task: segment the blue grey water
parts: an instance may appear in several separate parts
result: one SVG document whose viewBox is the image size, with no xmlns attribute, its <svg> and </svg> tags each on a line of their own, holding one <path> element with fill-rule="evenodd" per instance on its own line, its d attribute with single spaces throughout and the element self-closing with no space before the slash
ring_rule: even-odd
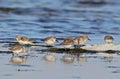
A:
<svg viewBox="0 0 120 79">
<path fill-rule="evenodd" d="M 38 43 L 40 40 L 38 39 L 42 39 L 48 36 L 55 36 L 62 39 L 66 37 L 73 37 L 81 35 L 89 35 L 89 36 L 92 41 L 89 41 L 85 43 L 88 44 L 104 43 L 103 37 L 106 35 L 111 35 L 115 38 L 114 42 L 115 44 L 119 44 L 120 42 L 119 37 L 120 39 L 120 1 L 118 0 L 0 0 L 0 41 L 3 42 L 8 40 L 9 41 L 15 41 L 13 38 L 17 35 L 21 35 L 36 39 Z M 97 78 L 106 79 L 119 79 L 120 77 L 120 55 L 116 53 L 105 56 L 101 54 L 96 54 L 84 53 L 85 55 L 78 60 L 76 56 L 74 61 L 70 63 L 68 63 L 61 61 L 61 58 L 66 54 L 62 53 L 53 53 L 56 58 L 56 62 L 52 62 L 52 63 L 44 60 L 43 57 L 45 56 L 46 52 L 38 51 L 32 51 L 34 54 L 25 59 L 26 62 L 22 63 L 16 64 L 11 61 L 13 55 L 5 53 L 4 52 L 0 53 L 0 79 L 34 79 L 32 78 L 39 79 L 92 79 L 99 79 Z M 1 52 L 6 47 L 4 46 L 0 48 Z M 18 62 L 20 59 L 22 58 L 18 58 Z M 2 46 L 2 42 L 0 46 Z"/>
</svg>

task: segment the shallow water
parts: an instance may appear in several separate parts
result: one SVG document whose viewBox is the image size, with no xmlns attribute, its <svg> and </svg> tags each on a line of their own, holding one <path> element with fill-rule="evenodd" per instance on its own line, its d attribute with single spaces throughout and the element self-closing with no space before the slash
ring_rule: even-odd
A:
<svg viewBox="0 0 120 79">
<path fill-rule="evenodd" d="M 0 46 L 1 46 L 0 50 L 4 52 L 0 52 L 0 58 L 1 66 L 0 79 L 7 79 L 20 78 L 24 79 L 28 78 L 31 79 L 36 78 L 49 79 L 47 78 L 54 79 L 94 79 L 98 78 L 107 79 L 119 79 L 120 71 L 120 61 L 119 59 L 120 55 L 116 53 L 111 55 L 112 54 L 106 56 L 100 53 L 96 54 L 92 54 L 88 52 L 83 53 L 82 57 L 77 57 L 80 55 L 74 55 L 73 58 L 74 58 L 72 62 L 66 62 L 62 60 L 62 59 L 65 54 L 66 53 L 50 53 L 55 56 L 56 60 L 55 62 L 49 62 L 43 59 L 43 57 L 49 52 L 37 51 L 34 49 L 42 49 L 41 47 L 35 48 L 37 47 L 31 47 L 30 51 L 28 51 L 33 53 L 32 55 L 27 57 L 28 58 L 16 58 L 20 61 L 16 64 L 10 60 L 14 59 L 13 58 L 11 52 L 10 54 L 3 51 L 8 50 L 8 43 L 6 45 L 6 42 L 16 42 L 13 38 L 17 35 L 21 35 L 29 37 L 34 39 L 40 44 L 45 44 L 39 40 L 43 39 L 48 36 L 56 36 L 60 41 L 65 37 L 73 37 L 86 34 L 89 35 L 89 36 L 92 41 L 87 41 L 86 44 L 94 44 L 98 43 L 99 44 L 104 43 L 103 38 L 104 36 L 109 34 L 113 36 L 114 36 L 115 40 L 114 41 L 115 45 L 120 43 L 119 36 L 120 38 L 120 26 L 119 28 L 120 22 L 120 11 L 120 1 L 116 0 L 82 0 L 72 0 L 74 1 L 68 0 L 0 0 Z"/>
</svg>

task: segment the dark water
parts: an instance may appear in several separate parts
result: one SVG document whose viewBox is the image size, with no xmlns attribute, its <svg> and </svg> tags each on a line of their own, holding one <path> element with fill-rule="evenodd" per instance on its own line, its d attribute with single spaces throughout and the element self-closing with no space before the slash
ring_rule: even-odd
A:
<svg viewBox="0 0 120 79">
<path fill-rule="evenodd" d="M 114 43 L 120 44 L 119 36 L 120 38 L 120 1 L 118 0 L 0 0 L 0 41 L 4 42 L 5 41 L 16 41 L 13 39 L 17 34 L 21 35 L 36 39 L 40 43 L 39 39 L 45 38 L 45 37 L 53 35 L 59 38 L 69 37 L 73 37 L 86 34 L 89 35 L 92 40 L 93 41 L 89 41 L 85 44 L 103 43 L 103 37 L 108 34 L 113 35 L 115 39 Z M 0 61 L 1 65 L 0 72 L 0 79 L 9 79 L 20 78 L 24 79 L 28 78 L 31 79 L 36 78 L 36 79 L 40 78 L 45 79 L 51 78 L 49 79 L 95 79 L 99 78 L 106 79 L 119 79 L 120 77 L 120 62 L 119 58 L 120 56 L 117 54 L 108 56 L 104 56 L 100 54 L 86 54 L 82 57 L 81 57 L 78 62 L 76 55 L 74 61 L 71 63 L 66 63 L 60 60 L 64 55 L 65 54 L 61 54 L 53 53 L 57 59 L 56 62 L 51 62 L 53 63 L 48 62 L 43 59 L 41 59 L 45 56 L 46 52 L 39 51 L 35 51 L 33 50 L 34 55 L 27 58 L 18 58 L 21 59 L 19 60 L 24 59 L 26 62 L 19 64 L 15 65 L 15 64 L 11 62 L 12 56 L 11 54 L 7 54 L 3 52 L 0 55 Z M 2 47 L 0 50 L 6 50 L 6 47 Z"/>
</svg>

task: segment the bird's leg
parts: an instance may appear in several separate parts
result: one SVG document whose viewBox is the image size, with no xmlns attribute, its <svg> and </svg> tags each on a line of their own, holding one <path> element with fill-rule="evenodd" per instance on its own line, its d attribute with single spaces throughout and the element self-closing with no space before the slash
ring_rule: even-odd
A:
<svg viewBox="0 0 120 79">
<path fill-rule="evenodd" d="M 14 56 L 14 53 L 12 53 L 12 56 Z"/>
</svg>

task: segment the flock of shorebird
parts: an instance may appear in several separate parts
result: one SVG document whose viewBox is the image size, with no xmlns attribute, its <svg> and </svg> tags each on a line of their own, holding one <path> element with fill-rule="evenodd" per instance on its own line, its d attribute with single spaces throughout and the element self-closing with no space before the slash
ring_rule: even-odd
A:
<svg viewBox="0 0 120 79">
<path fill-rule="evenodd" d="M 13 52 L 13 56 L 14 55 L 20 56 L 18 55 L 21 54 L 26 55 L 27 53 L 27 47 L 26 49 L 24 45 L 28 44 L 26 45 L 30 44 L 28 45 L 35 45 L 35 40 L 32 39 L 24 36 L 17 35 L 15 38 L 19 44 L 13 46 L 8 49 Z M 81 47 L 87 40 L 90 40 L 88 36 L 86 35 L 82 35 L 84 36 L 78 36 L 74 38 L 66 38 L 59 44 L 65 48 L 71 48 L 73 46 L 77 47 Z M 57 38 L 53 36 L 48 36 L 50 37 L 46 37 L 43 41 L 48 45 L 53 45 L 57 40 Z M 113 42 L 114 38 L 112 36 L 108 35 L 107 34 L 104 38 L 105 43 L 109 43 L 108 44 Z"/>
</svg>

